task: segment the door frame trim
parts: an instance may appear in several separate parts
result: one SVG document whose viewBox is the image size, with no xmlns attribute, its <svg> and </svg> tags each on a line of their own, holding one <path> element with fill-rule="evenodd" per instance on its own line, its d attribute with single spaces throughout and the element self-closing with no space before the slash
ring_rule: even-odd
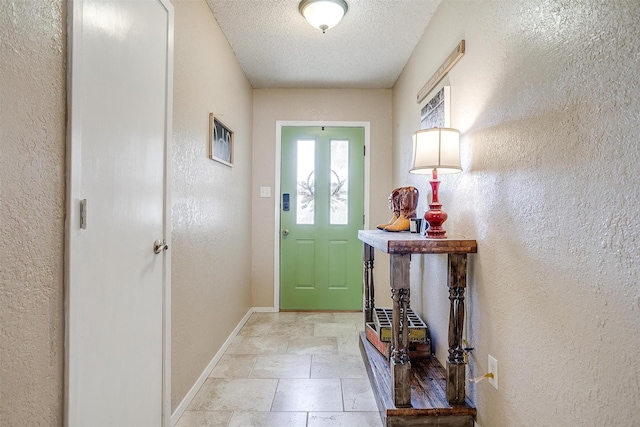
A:
<svg viewBox="0 0 640 427">
<path fill-rule="evenodd" d="M 70 408 L 69 393 L 71 355 L 70 350 L 70 291 L 72 287 L 73 275 L 70 268 L 77 244 L 74 237 L 79 229 L 81 175 L 82 165 L 81 160 L 82 138 L 81 132 L 73 119 L 82 116 L 82 106 L 81 97 L 78 92 L 73 90 L 74 77 L 80 79 L 83 73 L 80 52 L 74 50 L 74 43 L 82 43 L 83 1 L 67 0 L 67 109 L 66 138 L 66 180 L 65 223 L 64 238 L 65 244 L 63 269 L 65 292 L 64 325 L 64 360 L 63 425 L 69 425 Z M 173 81 L 174 35 L 174 7 L 170 0 L 156 0 L 167 12 L 167 48 L 165 134 L 165 173 L 163 181 L 164 191 L 164 222 L 163 233 L 169 249 L 164 252 L 163 314 L 162 373 L 162 397 L 161 406 L 163 426 L 168 427 L 171 422 L 171 234 L 172 153 Z"/>
<path fill-rule="evenodd" d="M 365 222 L 362 229 L 369 229 L 370 191 L 370 121 L 276 121 L 275 175 L 274 206 L 275 217 L 274 228 L 274 296 L 273 306 L 276 312 L 280 310 L 280 219 L 281 167 L 281 149 L 282 127 L 311 127 L 316 126 L 335 127 L 364 128 L 364 145 L 366 154 L 364 157 L 364 208 Z"/>
<path fill-rule="evenodd" d="M 163 299 L 163 350 L 162 359 L 163 363 L 162 394 L 162 424 L 166 427 L 171 426 L 171 403 L 172 399 L 171 376 L 171 357 L 172 351 L 171 334 L 171 275 L 172 243 L 171 239 L 172 219 L 172 211 L 173 155 L 173 120 L 174 43 L 175 15 L 173 3 L 169 0 L 158 0 L 167 11 L 167 67 L 166 74 L 167 78 L 166 85 L 165 160 L 164 191 L 164 238 L 169 248 L 165 252 Z"/>
</svg>

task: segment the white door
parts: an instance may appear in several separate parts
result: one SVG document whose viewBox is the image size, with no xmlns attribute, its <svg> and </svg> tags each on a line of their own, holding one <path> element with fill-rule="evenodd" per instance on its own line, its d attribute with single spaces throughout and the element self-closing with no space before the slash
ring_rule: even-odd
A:
<svg viewBox="0 0 640 427">
<path fill-rule="evenodd" d="M 70 98 L 69 185 L 67 225 L 67 344 L 66 424 L 73 426 L 159 426 L 167 423 L 168 383 L 168 342 L 169 252 L 154 253 L 154 240 L 168 240 L 168 179 L 172 78 L 173 8 L 168 0 L 109 1 L 105 0 L 69 1 L 71 26 L 69 37 L 70 73 Z M 79 214 L 86 199 L 86 220 Z"/>
</svg>

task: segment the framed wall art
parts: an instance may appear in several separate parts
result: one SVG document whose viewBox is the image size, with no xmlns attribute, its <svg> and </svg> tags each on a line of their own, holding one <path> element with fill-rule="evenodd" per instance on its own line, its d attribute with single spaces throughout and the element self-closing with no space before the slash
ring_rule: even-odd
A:
<svg viewBox="0 0 640 427">
<path fill-rule="evenodd" d="M 234 158 L 234 134 L 229 128 L 216 118 L 215 118 L 213 113 L 209 113 L 209 157 L 211 159 L 231 167 L 233 166 Z"/>
<path fill-rule="evenodd" d="M 427 101 L 425 105 L 421 109 L 421 129 L 428 129 L 436 127 L 450 127 L 450 86 L 444 86 L 436 92 L 432 98 Z"/>
</svg>

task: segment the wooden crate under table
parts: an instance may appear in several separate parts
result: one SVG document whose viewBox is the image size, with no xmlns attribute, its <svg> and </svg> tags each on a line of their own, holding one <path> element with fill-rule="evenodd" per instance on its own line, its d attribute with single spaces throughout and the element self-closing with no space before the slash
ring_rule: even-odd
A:
<svg viewBox="0 0 640 427">
<path fill-rule="evenodd" d="M 408 326 L 409 332 L 409 343 L 425 343 L 429 340 L 428 332 L 428 328 L 425 322 L 410 308 L 407 311 Z M 381 308 L 375 307 L 374 319 L 379 336 L 381 341 L 386 342 L 391 342 L 392 334 L 392 308 Z M 402 323 L 399 328 L 403 328 Z"/>
</svg>

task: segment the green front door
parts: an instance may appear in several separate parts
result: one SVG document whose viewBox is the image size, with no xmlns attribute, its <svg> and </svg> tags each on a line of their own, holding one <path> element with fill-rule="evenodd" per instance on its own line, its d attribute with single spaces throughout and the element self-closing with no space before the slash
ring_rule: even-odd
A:
<svg viewBox="0 0 640 427">
<path fill-rule="evenodd" d="M 325 127 L 282 127 L 281 211 L 281 230 L 280 308 L 287 310 L 362 310 L 362 245 L 357 236 L 357 231 L 363 228 L 364 210 L 364 128 Z"/>
</svg>

